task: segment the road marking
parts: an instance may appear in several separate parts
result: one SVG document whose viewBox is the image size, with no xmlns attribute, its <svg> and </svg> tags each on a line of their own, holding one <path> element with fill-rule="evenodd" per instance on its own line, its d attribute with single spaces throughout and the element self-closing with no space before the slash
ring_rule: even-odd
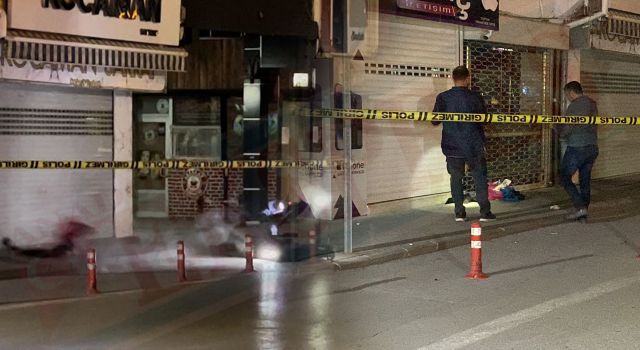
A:
<svg viewBox="0 0 640 350">
<path fill-rule="evenodd" d="M 459 333 L 455 334 L 440 341 L 420 348 L 417 350 L 460 349 L 468 346 L 537 319 L 558 309 L 582 303 L 619 290 L 640 282 L 640 276 L 614 280 L 566 296 L 554 299 L 480 325 Z"/>
</svg>

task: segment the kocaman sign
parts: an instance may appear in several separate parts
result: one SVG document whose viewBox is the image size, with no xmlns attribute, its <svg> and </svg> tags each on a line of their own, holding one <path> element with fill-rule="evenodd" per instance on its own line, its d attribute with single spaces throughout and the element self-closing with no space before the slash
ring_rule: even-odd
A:
<svg viewBox="0 0 640 350">
<path fill-rule="evenodd" d="M 499 0 L 380 0 L 380 12 L 393 15 L 411 17 L 444 22 L 493 30 L 499 30 Z"/>
<path fill-rule="evenodd" d="M 180 26 L 181 0 L 9 0 L 8 22 L 9 28 L 99 38 L 176 46 L 179 44 Z"/>
<path fill-rule="evenodd" d="M 161 4 L 162 0 L 127 0 L 123 1 L 119 0 L 95 0 L 91 2 L 83 0 L 41 0 L 42 7 L 70 11 L 77 7 L 80 12 L 88 14 L 97 15 L 101 13 L 105 16 L 123 19 L 129 19 L 133 20 L 138 19 L 145 22 L 150 22 L 159 23 L 161 20 Z"/>
</svg>

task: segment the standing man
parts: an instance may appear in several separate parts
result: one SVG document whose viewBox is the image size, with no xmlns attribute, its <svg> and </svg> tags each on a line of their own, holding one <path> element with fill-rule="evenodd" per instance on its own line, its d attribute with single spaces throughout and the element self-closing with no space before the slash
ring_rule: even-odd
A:
<svg viewBox="0 0 640 350">
<path fill-rule="evenodd" d="M 561 180 L 564 188 L 571 198 L 574 207 L 576 211 L 567 217 L 568 220 L 575 220 L 584 219 L 589 215 L 587 211 L 591 200 L 591 174 L 594 163 L 599 153 L 597 142 L 597 125 L 557 125 L 556 130 L 561 140 L 565 142 L 567 147 L 561 162 Z M 566 116 L 597 116 L 598 112 L 596 102 L 584 95 L 581 84 L 575 80 L 565 85 L 564 89 L 566 97 L 570 103 L 565 113 Z M 571 177 L 579 170 L 580 191 L 579 192 Z"/>
<path fill-rule="evenodd" d="M 480 207 L 480 222 L 492 221 L 497 218 L 491 211 L 491 207 L 488 198 L 488 187 L 485 150 L 485 136 L 482 123 L 454 122 L 444 122 L 443 126 L 441 147 L 447 162 L 447 170 L 450 175 L 450 182 L 452 197 L 455 204 L 455 220 L 459 222 L 466 221 L 467 217 L 464 205 L 464 193 L 463 180 L 465 173 L 465 163 L 469 167 L 475 183 L 476 197 Z M 470 90 L 471 78 L 469 70 L 462 65 L 453 70 L 452 76 L 454 83 L 453 88 L 438 95 L 433 111 L 437 112 L 460 113 L 486 113 L 486 108 L 482 96 Z M 436 126 L 441 122 L 431 122 Z"/>
</svg>

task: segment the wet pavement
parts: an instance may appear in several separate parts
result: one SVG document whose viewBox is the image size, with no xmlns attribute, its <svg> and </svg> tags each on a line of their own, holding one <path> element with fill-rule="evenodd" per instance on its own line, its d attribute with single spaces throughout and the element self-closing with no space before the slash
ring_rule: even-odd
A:
<svg viewBox="0 0 640 350">
<path fill-rule="evenodd" d="M 15 349 L 298 349 L 576 349 L 634 349 L 640 339 L 640 326 L 636 321 L 640 316 L 640 262 L 637 258 L 640 241 L 640 216 L 630 216 L 589 224 L 569 223 L 557 224 L 496 239 L 483 244 L 484 271 L 491 276 L 485 281 L 468 280 L 463 277 L 469 270 L 469 249 L 462 247 L 355 270 L 301 275 L 278 269 L 258 274 L 241 275 L 211 283 L 202 283 L 181 288 L 108 295 L 76 301 L 7 309 L 0 308 L 0 348 Z"/>
<path fill-rule="evenodd" d="M 250 228 L 239 228 L 237 223 L 221 221 L 215 214 L 195 220 L 170 221 L 152 220 L 138 222 L 138 237 L 123 239 L 101 239 L 84 242 L 75 254 L 62 259 L 17 259 L 0 252 L 0 303 L 40 300 L 84 296 L 86 277 L 86 261 L 82 247 L 97 248 L 99 277 L 106 292 L 175 287 L 176 245 L 178 240 L 185 240 L 188 272 L 196 281 L 234 276 L 243 270 L 244 233 L 251 232 L 256 238 L 256 253 L 262 272 L 278 269 L 313 271 L 319 270 L 359 268 L 469 244 L 469 223 L 456 223 L 451 220 L 450 208 L 443 205 L 441 199 L 423 198 L 372 206 L 372 216 L 355 219 L 354 231 L 355 253 L 350 255 L 341 254 L 342 222 L 305 222 L 301 220 L 284 227 L 297 235 L 285 236 L 286 230 L 279 232 L 279 236 L 273 236 L 268 224 Z M 483 226 L 484 239 L 492 239 L 564 223 L 565 210 L 551 210 L 549 206 L 558 205 L 566 209 L 568 201 L 564 192 L 555 188 L 527 192 L 527 200 L 517 203 L 494 203 L 495 212 L 499 214 L 500 220 Z M 637 176 L 595 182 L 591 223 L 613 223 L 637 214 L 637 209 L 640 205 L 640 195 L 635 191 L 638 181 Z M 310 247 L 308 233 L 312 229 L 317 229 L 319 242 L 316 248 L 322 257 L 309 262 Z M 288 261 L 303 260 L 297 263 L 280 265 L 277 261 Z"/>
</svg>

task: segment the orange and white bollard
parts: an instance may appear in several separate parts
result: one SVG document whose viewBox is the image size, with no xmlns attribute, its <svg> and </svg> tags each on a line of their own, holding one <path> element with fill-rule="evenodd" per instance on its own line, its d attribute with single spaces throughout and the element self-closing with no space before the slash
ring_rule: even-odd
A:
<svg viewBox="0 0 640 350">
<path fill-rule="evenodd" d="M 469 279 L 484 279 L 488 278 L 488 275 L 484 274 L 482 270 L 482 248 L 481 227 L 479 223 L 476 222 L 471 225 L 471 266 L 470 271 L 465 277 Z"/>
<path fill-rule="evenodd" d="M 95 249 L 89 249 L 87 253 L 87 266 L 88 270 L 87 279 L 87 295 L 93 295 L 99 293 L 97 289 L 97 283 L 96 260 L 96 254 Z"/>
<path fill-rule="evenodd" d="M 185 262 L 185 255 L 184 242 L 182 241 L 178 241 L 177 246 L 177 278 L 178 282 L 184 282 L 188 279 L 186 277 Z"/>
<path fill-rule="evenodd" d="M 314 230 L 310 230 L 309 233 L 309 254 L 310 258 L 314 258 L 316 256 L 317 252 L 317 247 L 316 242 L 317 244 L 317 238 L 316 231 Z"/>
<path fill-rule="evenodd" d="M 253 264 L 253 239 L 249 234 L 245 235 L 245 251 L 246 263 L 245 272 L 249 273 L 251 272 L 255 272 Z"/>
</svg>

